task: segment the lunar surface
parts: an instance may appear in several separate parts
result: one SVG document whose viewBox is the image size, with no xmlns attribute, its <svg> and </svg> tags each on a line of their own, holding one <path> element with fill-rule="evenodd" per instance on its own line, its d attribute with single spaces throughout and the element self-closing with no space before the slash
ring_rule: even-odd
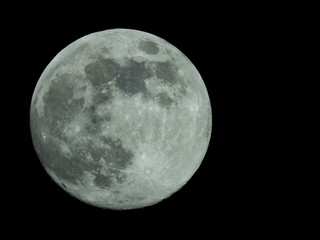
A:
<svg viewBox="0 0 320 240">
<path fill-rule="evenodd" d="M 192 176 L 199 167 L 207 150 L 211 133 L 212 118 L 209 97 L 203 80 L 195 67 L 186 56 L 175 47 L 157 36 L 141 31 L 125 29 L 112 29 L 87 35 L 70 44 L 55 56 L 41 75 L 33 94 L 30 111 L 30 124 L 33 143 L 38 156 L 45 170 L 58 185 L 77 199 L 94 206 L 111 209 L 133 209 L 153 205 L 168 197 L 182 187 Z"/>
</svg>

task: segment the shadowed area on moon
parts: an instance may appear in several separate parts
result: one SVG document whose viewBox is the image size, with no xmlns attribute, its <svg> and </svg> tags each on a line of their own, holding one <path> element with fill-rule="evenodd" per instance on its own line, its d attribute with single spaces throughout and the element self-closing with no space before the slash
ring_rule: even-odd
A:
<svg viewBox="0 0 320 240">
<path fill-rule="evenodd" d="M 41 160 L 46 168 L 54 173 L 58 177 L 71 183 L 76 184 L 82 183 L 81 182 L 85 172 L 91 172 L 95 177 L 94 181 L 97 186 L 102 188 L 109 187 L 113 184 L 111 175 L 115 175 L 117 182 L 122 182 L 126 175 L 121 174 L 121 170 L 127 168 L 132 163 L 133 153 L 122 146 L 122 142 L 118 139 L 115 140 L 111 138 L 99 135 L 95 136 L 95 141 L 99 141 L 109 148 L 99 147 L 90 139 L 94 136 L 88 137 L 91 133 L 87 132 L 81 133 L 80 139 L 70 139 L 61 132 L 50 132 L 51 126 L 43 127 L 41 122 L 35 116 L 35 120 L 31 126 L 34 136 L 34 143 L 37 144 L 37 151 Z M 103 164 L 101 164 L 101 160 L 108 164 L 112 164 L 112 168 L 108 169 L 106 173 L 102 174 L 101 171 Z M 42 137 L 41 130 L 45 129 L 47 135 L 45 142 L 41 141 Z M 67 151 L 62 150 L 60 146 L 67 146 Z M 59 135 L 57 140 L 55 134 Z M 91 158 L 91 162 L 87 160 Z M 37 116 L 36 112 L 33 113 Z"/>
<path fill-rule="evenodd" d="M 143 51 L 148 54 L 152 54 L 153 55 L 158 53 L 159 51 L 159 49 L 156 43 L 152 41 L 148 40 L 144 41 L 141 41 L 139 45 L 139 49 Z"/>
<path fill-rule="evenodd" d="M 96 113 L 95 109 L 97 105 L 110 99 L 110 96 L 101 101 L 99 94 L 95 95 L 94 104 L 88 108 L 84 108 L 84 98 L 76 99 L 71 97 L 74 91 L 72 77 L 64 74 L 58 76 L 51 84 L 48 92 L 42 97 L 45 104 L 44 111 L 44 116 L 40 117 L 35 109 L 31 115 L 33 137 L 35 145 L 38 146 L 38 152 L 44 157 L 40 159 L 48 169 L 54 172 L 56 176 L 74 184 L 78 184 L 81 180 L 85 171 L 93 173 L 96 177 L 94 181 L 98 187 L 108 187 L 112 183 L 110 177 L 102 175 L 100 171 L 102 166 L 98 161 L 102 159 L 108 164 L 112 163 L 113 169 L 108 172 L 116 175 L 118 181 L 124 180 L 120 174 L 121 169 L 125 169 L 130 164 L 133 157 L 133 153 L 122 146 L 122 142 L 118 139 L 115 140 L 101 135 L 101 123 L 111 120 L 105 117 L 103 119 Z M 84 116 L 88 116 L 78 132 L 71 132 L 75 129 L 66 129 L 69 123 L 78 118 L 80 113 Z M 98 147 L 91 139 L 101 143 L 103 147 Z M 42 132 L 46 134 L 45 144 L 41 140 L 43 139 Z M 61 149 L 61 146 L 66 146 L 66 149 Z M 87 161 L 88 157 L 93 161 Z M 42 125 L 46 122 L 46 126 Z M 108 148 L 104 148 L 107 144 Z M 50 144 L 50 147 L 45 147 Z"/>
<path fill-rule="evenodd" d="M 159 104 L 163 106 L 170 106 L 174 101 L 166 92 L 162 92 L 154 96 L 151 95 L 146 86 L 145 80 L 153 76 L 155 76 L 161 80 L 164 84 L 168 84 L 169 86 L 178 85 L 184 95 L 185 93 L 185 86 L 182 85 L 182 80 L 179 78 L 177 68 L 173 63 L 167 62 L 154 62 L 155 66 L 155 70 L 150 69 L 150 67 L 147 67 L 145 62 L 137 62 L 131 59 L 127 60 L 126 66 L 121 66 L 111 59 L 105 59 L 100 56 L 97 60 L 89 64 L 85 67 L 86 78 L 91 81 L 92 85 L 98 88 L 102 88 L 109 89 L 108 82 L 114 81 L 116 87 L 129 96 L 132 96 L 140 92 L 145 98 L 150 100 L 157 99 Z M 108 100 L 112 94 L 110 90 L 104 100 Z"/>
</svg>

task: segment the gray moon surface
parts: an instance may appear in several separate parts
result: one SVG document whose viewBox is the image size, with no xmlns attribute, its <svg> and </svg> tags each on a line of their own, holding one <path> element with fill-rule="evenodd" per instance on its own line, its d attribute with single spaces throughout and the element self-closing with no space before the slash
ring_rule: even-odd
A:
<svg viewBox="0 0 320 240">
<path fill-rule="evenodd" d="M 180 189 L 189 180 L 199 167 L 206 153 L 211 135 L 212 119 L 210 102 L 206 87 L 198 71 L 183 53 L 166 41 L 152 34 L 136 30 L 122 29 L 112 29 L 87 35 L 73 42 L 56 55 L 42 73 L 33 93 L 30 110 L 30 124 L 33 143 L 38 156 L 45 170 L 58 185 L 74 197 L 86 203 L 97 207 L 122 210 L 140 208 L 156 204 Z"/>
</svg>

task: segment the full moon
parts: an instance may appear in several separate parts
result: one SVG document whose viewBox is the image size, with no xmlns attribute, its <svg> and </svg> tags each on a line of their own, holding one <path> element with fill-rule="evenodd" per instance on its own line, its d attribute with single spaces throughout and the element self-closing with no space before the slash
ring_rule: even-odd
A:
<svg viewBox="0 0 320 240">
<path fill-rule="evenodd" d="M 113 29 L 89 34 L 73 42 L 56 55 L 42 73 L 33 93 L 30 110 L 30 124 L 33 143 L 37 154 L 44 168 L 51 178 L 63 189 L 74 197 L 88 204 L 98 207 L 119 210 L 141 208 L 155 204 L 168 197 L 185 185 L 199 167 L 206 153 L 211 135 L 212 119 L 210 102 L 206 87 L 197 69 L 183 53 L 166 41 L 152 34 L 141 31 L 125 29 Z"/>
</svg>

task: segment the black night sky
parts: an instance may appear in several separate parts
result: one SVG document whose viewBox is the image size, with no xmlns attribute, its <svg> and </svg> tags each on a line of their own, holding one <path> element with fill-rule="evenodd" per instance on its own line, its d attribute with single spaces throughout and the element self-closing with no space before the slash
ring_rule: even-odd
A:
<svg viewBox="0 0 320 240">
<path fill-rule="evenodd" d="M 228 8 L 215 8 L 214 4 L 187 10 L 166 8 L 156 13 L 148 12 L 144 14 L 128 10 L 126 14 L 119 11 L 96 14 L 92 12 L 87 16 L 84 12 L 71 14 L 66 10 L 47 14 L 36 11 L 31 14 L 23 13 L 15 14 L 17 21 L 9 24 L 3 29 L 7 36 L 5 48 L 14 49 L 14 53 L 8 54 L 6 70 L 12 76 L 6 80 L 9 84 L 5 100 L 5 119 L 10 133 L 3 147 L 11 153 L 2 161 L 10 161 L 10 167 L 2 170 L 6 179 L 4 198 L 7 203 L 2 207 L 11 209 L 8 218 L 9 225 L 24 225 L 32 223 L 49 231 L 56 231 L 76 228 L 78 232 L 95 229 L 117 229 L 125 233 L 128 226 L 140 233 L 147 234 L 146 227 L 153 231 L 151 238 L 161 232 L 180 231 L 187 233 L 196 227 L 198 233 L 212 233 L 208 237 L 214 236 L 216 231 L 228 231 L 228 226 L 235 226 L 242 221 L 248 221 L 248 213 L 254 219 L 256 215 L 254 209 L 261 196 L 254 194 L 258 186 L 252 182 L 252 165 L 254 156 L 245 151 L 246 142 L 252 135 L 247 129 L 254 117 L 244 109 L 251 100 L 247 95 L 249 83 L 243 80 L 254 78 L 253 73 L 247 71 L 248 64 L 254 67 L 253 59 L 248 60 L 252 54 L 251 44 L 256 26 L 251 26 L 252 21 L 233 9 L 231 14 Z M 55 55 L 70 43 L 87 34 L 113 28 L 128 28 L 149 32 L 166 40 L 183 52 L 196 67 L 205 83 L 210 97 L 213 117 L 213 125 L 211 141 L 206 155 L 201 166 L 188 183 L 169 198 L 153 206 L 135 210 L 123 211 L 105 210 L 88 205 L 72 197 L 51 180 L 43 168 L 32 145 L 29 124 L 29 112 L 31 99 L 34 88 L 42 72 Z"/>
</svg>

